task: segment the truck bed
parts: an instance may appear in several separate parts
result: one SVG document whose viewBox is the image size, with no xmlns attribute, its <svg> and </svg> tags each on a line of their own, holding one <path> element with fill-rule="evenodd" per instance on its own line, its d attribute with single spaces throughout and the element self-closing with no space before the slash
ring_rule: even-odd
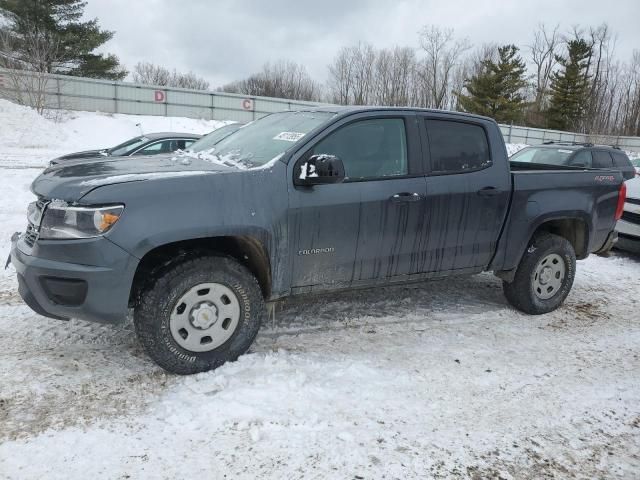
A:
<svg viewBox="0 0 640 480">
<path fill-rule="evenodd" d="M 614 218 L 618 195 L 618 191 L 623 180 L 621 173 L 615 170 L 598 169 L 517 162 L 509 162 L 512 181 L 512 195 L 506 222 L 492 263 L 496 266 L 500 265 L 506 270 L 516 268 L 520 260 L 519 249 L 510 247 L 528 242 L 538 225 L 550 220 L 565 218 L 575 218 L 584 223 L 584 232 L 576 227 L 576 235 L 589 237 L 584 239 L 584 249 L 575 251 L 578 258 L 583 258 L 602 247 L 615 226 Z"/>
</svg>

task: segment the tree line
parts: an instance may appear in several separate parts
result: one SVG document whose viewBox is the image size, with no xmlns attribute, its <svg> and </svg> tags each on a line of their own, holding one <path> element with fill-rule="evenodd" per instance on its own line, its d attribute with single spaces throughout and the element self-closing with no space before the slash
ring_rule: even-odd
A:
<svg viewBox="0 0 640 480">
<path fill-rule="evenodd" d="M 428 24 L 418 32 L 416 45 L 378 48 L 363 42 L 341 48 L 327 67 L 327 81 L 314 80 L 303 65 L 287 60 L 266 63 L 260 71 L 218 88 L 225 92 L 352 105 L 410 106 L 470 112 L 490 116 L 499 122 L 588 133 L 640 136 L 640 50 L 635 50 L 630 60 L 620 61 L 615 54 L 616 37 L 607 24 L 586 28 L 574 27 L 570 32 L 540 24 L 532 34 L 526 46 L 486 44 L 473 47 L 468 39 L 457 36 L 454 30 Z M 208 90 L 210 83 L 192 72 L 184 72 L 147 62 L 138 62 L 129 73 L 115 55 L 95 53 L 96 49 L 112 38 L 115 32 L 102 29 L 96 20 L 82 20 L 86 1 L 80 0 L 0 0 L 0 67 L 35 72 L 36 87 L 29 85 L 31 97 L 24 102 L 43 109 L 45 73 L 54 73 L 117 80 L 130 76 L 137 83 Z"/>
<path fill-rule="evenodd" d="M 351 105 L 409 106 L 460 111 L 490 116 L 499 122 L 587 133 L 640 136 L 640 51 L 636 50 L 628 62 L 620 62 L 615 55 L 615 36 L 607 24 L 586 28 L 575 27 L 569 32 L 561 32 L 559 26 L 550 28 L 541 23 L 533 33 L 529 44 L 521 48 L 515 45 L 484 44 L 473 48 L 467 39 L 456 37 L 454 30 L 427 25 L 418 33 L 418 46 L 399 46 L 378 49 L 366 43 L 343 47 L 328 66 L 328 78 L 324 85 L 313 80 L 302 65 L 284 61 L 278 62 L 278 69 L 267 64 L 262 71 L 242 80 L 223 86 L 220 90 L 229 92 Z"/>
</svg>

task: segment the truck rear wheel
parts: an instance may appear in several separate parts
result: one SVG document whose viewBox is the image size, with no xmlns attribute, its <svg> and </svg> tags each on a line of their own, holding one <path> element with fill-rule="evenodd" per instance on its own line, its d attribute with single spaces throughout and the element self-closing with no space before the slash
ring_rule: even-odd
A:
<svg viewBox="0 0 640 480">
<path fill-rule="evenodd" d="M 545 233 L 536 236 L 522 258 L 512 283 L 503 282 L 503 291 L 510 304 L 523 312 L 534 315 L 547 313 L 556 309 L 563 303 L 570 291 L 574 280 L 576 260 L 575 252 L 570 242 L 562 236 Z"/>
<path fill-rule="evenodd" d="M 191 374 L 214 369 L 228 361 L 232 361 L 247 351 L 256 336 L 265 313 L 265 305 L 257 280 L 245 267 L 231 258 L 211 256 L 199 256 L 170 266 L 159 273 L 142 293 L 140 302 L 134 311 L 134 322 L 139 341 L 152 359 L 165 370 L 179 374 Z"/>
</svg>

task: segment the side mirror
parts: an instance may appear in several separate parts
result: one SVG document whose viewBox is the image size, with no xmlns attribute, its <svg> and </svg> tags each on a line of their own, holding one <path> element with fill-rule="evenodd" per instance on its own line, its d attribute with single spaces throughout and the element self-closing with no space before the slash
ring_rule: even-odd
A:
<svg viewBox="0 0 640 480">
<path fill-rule="evenodd" d="M 296 170 L 295 185 L 314 185 L 339 183 L 345 180 L 345 172 L 342 160 L 338 156 L 323 154 L 317 154 L 299 162 L 299 166 Z"/>
</svg>

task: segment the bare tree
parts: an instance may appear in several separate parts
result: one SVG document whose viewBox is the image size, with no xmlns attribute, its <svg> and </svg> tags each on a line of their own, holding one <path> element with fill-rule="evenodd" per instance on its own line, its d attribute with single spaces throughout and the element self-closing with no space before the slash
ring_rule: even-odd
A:
<svg viewBox="0 0 640 480">
<path fill-rule="evenodd" d="M 469 42 L 465 39 L 455 39 L 453 29 L 445 29 L 432 25 L 423 27 L 419 33 L 420 45 L 425 54 L 425 59 L 421 62 L 420 71 L 422 78 L 422 85 L 426 90 L 425 101 L 427 107 L 441 109 L 445 108 L 452 98 L 451 81 L 452 73 L 464 52 L 470 48 Z"/>
<path fill-rule="evenodd" d="M 148 85 L 155 85 L 166 86 L 169 84 L 171 77 L 171 71 L 164 67 L 148 62 L 140 62 L 136 64 L 132 73 L 133 82 Z"/>
<path fill-rule="evenodd" d="M 330 101 L 339 104 L 345 105 L 350 103 L 352 84 L 352 63 L 350 57 L 350 49 L 343 46 L 328 68 L 329 70 L 329 76 L 327 84 L 330 97 Z"/>
<path fill-rule="evenodd" d="M 181 88 L 191 89 L 198 90 L 209 90 L 210 86 L 209 82 L 198 76 L 192 72 L 178 74 L 174 78 L 172 82 L 173 86 Z"/>
<path fill-rule="evenodd" d="M 534 39 L 532 44 L 527 46 L 531 54 L 531 58 L 535 67 L 535 98 L 533 102 L 535 111 L 540 112 L 545 108 L 547 99 L 551 76 L 557 64 L 557 56 L 561 42 L 561 37 L 559 31 L 559 25 L 557 25 L 551 30 L 547 28 L 545 24 L 540 23 L 534 33 Z"/>
<path fill-rule="evenodd" d="M 133 73 L 133 82 L 149 85 L 154 85 L 201 90 L 208 90 L 210 86 L 207 81 L 199 77 L 192 72 L 185 73 L 181 73 L 174 69 L 172 71 L 165 67 L 147 62 L 140 62 L 135 65 Z"/>
<path fill-rule="evenodd" d="M 48 73 L 52 66 L 60 62 L 62 58 L 60 43 L 56 38 L 40 32 L 34 27 L 23 29 L 27 32 L 19 38 L 4 29 L 0 29 L 0 67 L 4 69 L 3 74 L 6 80 L 4 85 L 0 92 L 5 97 L 17 103 L 34 107 L 41 115 L 47 106 L 47 87 L 50 82 Z"/>
<path fill-rule="evenodd" d="M 371 103 L 371 94 L 373 86 L 373 69 L 375 61 L 375 52 L 371 44 L 360 44 L 356 47 L 352 47 L 351 58 L 354 76 L 353 89 L 353 104 L 360 105 L 365 105 Z"/>
<path fill-rule="evenodd" d="M 611 117 L 610 113 L 612 95 L 616 88 L 618 79 L 616 77 L 617 69 L 614 64 L 615 38 L 607 24 L 604 23 L 597 27 L 590 27 L 588 33 L 589 43 L 591 47 L 591 56 L 589 60 L 589 66 L 585 74 L 590 82 L 589 100 L 584 121 L 584 128 L 586 132 L 605 132 L 610 130 L 609 126 Z"/>
<path fill-rule="evenodd" d="M 332 100 L 341 104 L 351 104 L 362 105 L 371 103 L 374 86 L 374 66 L 376 58 L 376 52 L 370 44 L 360 43 L 357 46 L 343 47 L 329 67 L 329 75 L 328 86 Z"/>
<path fill-rule="evenodd" d="M 413 81 L 416 64 L 416 60 L 415 49 L 408 47 L 396 47 L 390 50 L 384 49 L 377 52 L 373 76 L 373 92 L 372 99 L 376 104 L 392 106 L 407 106 L 413 104 Z"/>
<path fill-rule="evenodd" d="M 272 64 L 266 62 L 261 72 L 249 76 L 248 78 L 225 85 L 220 90 L 231 93 L 241 93 L 249 95 L 264 96 L 297 100 L 316 101 L 320 99 L 321 91 L 320 85 L 315 82 L 308 74 L 304 66 L 290 61 L 281 60 Z"/>
</svg>

